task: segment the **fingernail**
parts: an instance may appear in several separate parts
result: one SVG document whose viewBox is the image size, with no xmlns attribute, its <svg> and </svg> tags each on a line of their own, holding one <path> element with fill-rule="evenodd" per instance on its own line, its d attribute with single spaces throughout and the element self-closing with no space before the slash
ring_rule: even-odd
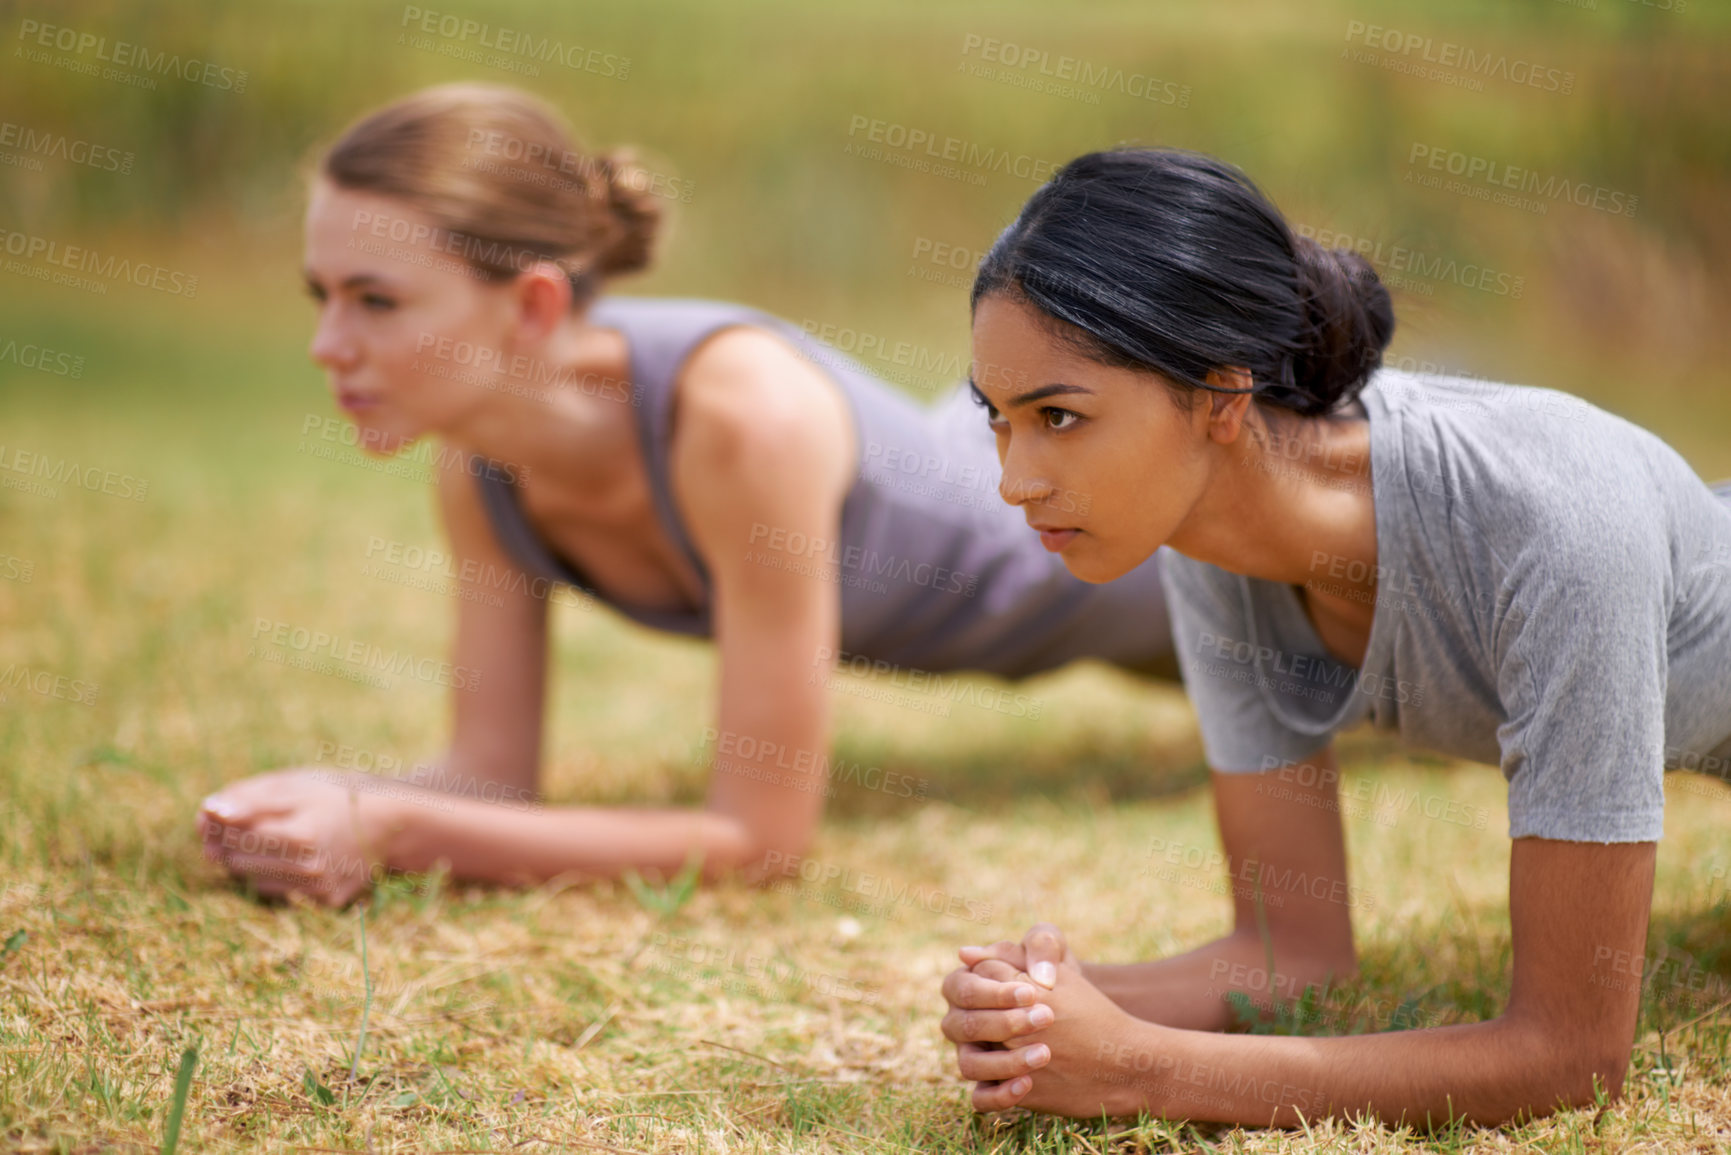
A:
<svg viewBox="0 0 1731 1155">
<path fill-rule="evenodd" d="M 239 816 L 240 810 L 227 800 L 215 795 L 205 797 L 200 807 L 206 812 L 224 820 L 231 820 Z"/>
<path fill-rule="evenodd" d="M 1018 985 L 1015 989 L 1014 996 L 1018 1006 L 1028 1006 L 1034 1003 L 1036 998 L 1036 993 L 1032 987 L 1025 985 Z"/>
<path fill-rule="evenodd" d="M 1031 1088 L 1031 1079 L 1024 1077 L 1019 1077 L 1010 1083 L 1009 1089 L 1012 1094 L 1019 1097 L 1026 1094 Z"/>
<path fill-rule="evenodd" d="M 1029 1013 L 1029 1021 L 1035 1028 L 1043 1028 L 1051 1024 L 1055 1019 L 1055 1013 L 1049 1006 L 1042 1004 L 1034 1008 Z"/>
<path fill-rule="evenodd" d="M 1040 1067 L 1046 1065 L 1051 1059 L 1050 1048 L 1043 1044 L 1039 1044 L 1028 1048 L 1027 1061 L 1031 1067 Z"/>
<path fill-rule="evenodd" d="M 1032 978 L 1048 988 L 1054 987 L 1056 980 L 1056 970 L 1054 964 L 1044 961 L 1034 964 L 1030 973 Z"/>
</svg>

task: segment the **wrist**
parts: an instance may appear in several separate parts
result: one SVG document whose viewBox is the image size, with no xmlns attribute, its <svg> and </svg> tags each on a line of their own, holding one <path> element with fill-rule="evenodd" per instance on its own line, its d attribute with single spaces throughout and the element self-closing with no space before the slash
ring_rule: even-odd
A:
<svg viewBox="0 0 1731 1155">
<path fill-rule="evenodd" d="M 1106 1031 L 1097 1046 L 1100 1085 L 1108 1089 L 1102 1096 L 1102 1107 L 1112 1117 L 1133 1116 L 1145 1111 L 1153 1117 L 1162 1117 L 1168 1104 L 1171 1079 L 1178 1066 L 1177 1053 L 1181 1033 L 1125 1014 L 1116 1025 Z"/>
<path fill-rule="evenodd" d="M 362 854 L 368 861 L 369 870 L 375 863 L 388 870 L 402 867 L 409 829 L 415 808 L 393 792 L 362 794 L 357 796 L 359 834 Z"/>
<path fill-rule="evenodd" d="M 1228 947 L 1229 957 L 1248 966 L 1266 967 L 1266 960 L 1271 951 L 1279 961 L 1278 970 L 1285 986 L 1295 995 L 1309 985 L 1336 984 L 1355 975 L 1357 968 L 1356 949 L 1349 932 L 1343 939 L 1331 935 L 1312 938 L 1289 934 L 1267 941 L 1254 928 L 1239 929 L 1220 942 Z"/>
<path fill-rule="evenodd" d="M 1122 975 L 1126 968 L 1120 964 L 1102 964 L 1080 963 L 1079 967 L 1084 977 L 1103 994 L 1116 1003 L 1121 1003 L 1120 997 L 1123 984 Z"/>
</svg>

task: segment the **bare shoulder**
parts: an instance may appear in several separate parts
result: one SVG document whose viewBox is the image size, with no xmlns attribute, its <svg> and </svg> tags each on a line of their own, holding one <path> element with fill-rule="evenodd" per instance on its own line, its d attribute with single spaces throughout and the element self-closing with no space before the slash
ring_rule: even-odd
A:
<svg viewBox="0 0 1731 1155">
<path fill-rule="evenodd" d="M 852 413 L 837 384 L 782 337 L 761 328 L 737 326 L 723 329 L 702 343 L 686 362 L 679 376 L 679 416 L 674 448 L 675 459 L 706 468 L 739 464 L 743 458 L 769 454 L 804 470 L 818 469 L 817 483 L 830 474 L 839 479 L 853 472 L 854 434 Z"/>
</svg>

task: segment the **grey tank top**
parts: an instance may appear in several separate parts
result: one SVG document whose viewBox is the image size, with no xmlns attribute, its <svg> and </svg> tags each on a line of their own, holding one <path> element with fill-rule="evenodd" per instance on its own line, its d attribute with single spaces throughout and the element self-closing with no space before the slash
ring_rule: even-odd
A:
<svg viewBox="0 0 1731 1155">
<path fill-rule="evenodd" d="M 974 669 L 1014 678 L 1090 657 L 1138 671 L 1177 675 L 1161 573 L 1164 549 L 1118 580 L 1094 585 L 1073 577 L 997 492 L 1000 470 L 993 437 L 964 384 L 931 408 L 918 405 L 844 355 L 785 321 L 740 305 L 697 300 L 604 297 L 592 307 L 591 322 L 620 332 L 628 345 L 634 410 L 654 508 L 661 528 L 702 579 L 705 604 L 685 613 L 645 609 L 604 595 L 537 536 L 519 505 L 512 482 L 494 471 L 477 477 L 483 503 L 502 547 L 528 574 L 582 588 L 641 625 L 704 638 L 711 635 L 710 578 L 674 503 L 670 483 L 670 447 L 676 377 L 695 346 L 725 327 L 752 326 L 783 337 L 826 372 L 840 389 L 852 412 L 861 469 L 843 504 L 838 542 L 812 542 L 763 527 L 753 531 L 752 560 L 777 568 L 810 571 L 815 559 L 833 562 L 840 587 L 842 649 L 850 654 L 924 670 Z"/>
</svg>

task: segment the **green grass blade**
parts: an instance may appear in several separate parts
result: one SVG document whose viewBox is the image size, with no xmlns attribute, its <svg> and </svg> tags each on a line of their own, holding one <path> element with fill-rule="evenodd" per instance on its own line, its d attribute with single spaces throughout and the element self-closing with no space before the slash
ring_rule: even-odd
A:
<svg viewBox="0 0 1731 1155">
<path fill-rule="evenodd" d="M 182 1054 L 177 1072 L 173 1097 L 168 1114 L 160 1155 L 174 1155 L 178 1144 L 184 1111 L 199 1053 L 195 1047 L 188 1047 Z"/>
</svg>

